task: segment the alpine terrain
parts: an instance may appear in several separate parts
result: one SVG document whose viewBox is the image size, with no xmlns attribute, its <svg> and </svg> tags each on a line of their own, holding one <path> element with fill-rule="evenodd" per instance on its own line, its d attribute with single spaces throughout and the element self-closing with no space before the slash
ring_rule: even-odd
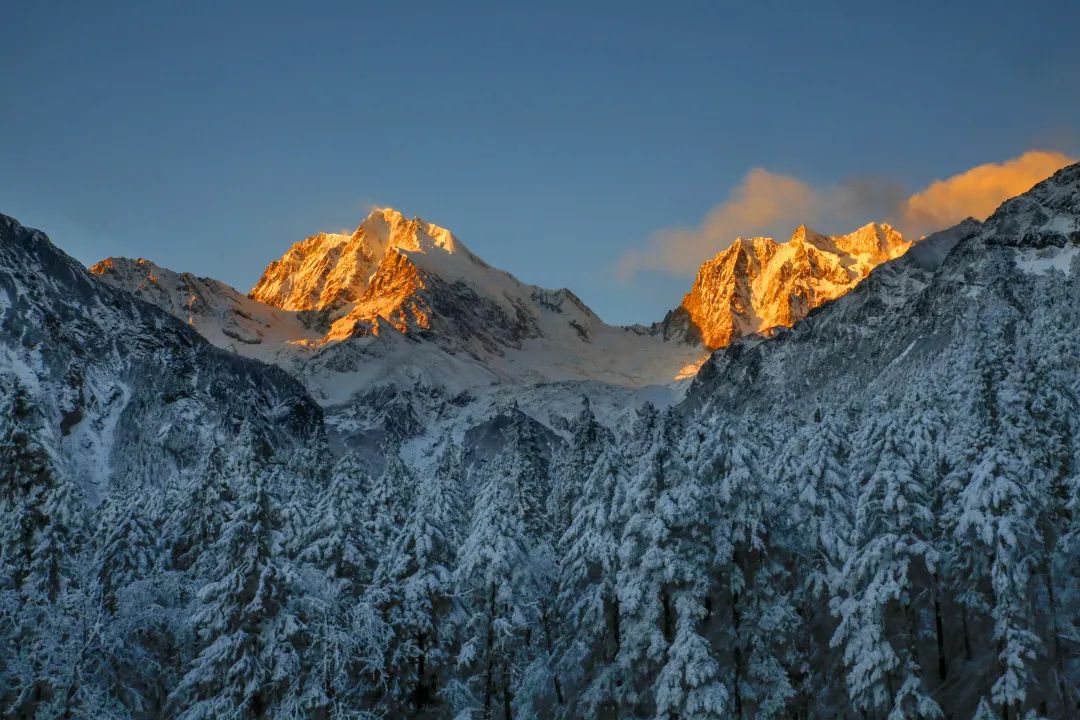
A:
<svg viewBox="0 0 1080 720">
<path fill-rule="evenodd" d="M 110 258 L 85 269 L 38 232 L 0 215 L 0 688 L 0 716 L 19 718 L 861 718 L 1072 718 L 1080 714 L 1080 164 L 1068 166 L 993 212 L 914 241 L 877 222 L 840 236 L 799 227 L 789 240 L 737 239 L 702 267 L 682 303 L 657 324 L 607 325 L 569 290 L 539 289 L 485 263 L 448 230 L 390 209 L 376 209 L 350 234 L 313 234 L 270 263 L 250 293 L 140 259 Z"/>
</svg>

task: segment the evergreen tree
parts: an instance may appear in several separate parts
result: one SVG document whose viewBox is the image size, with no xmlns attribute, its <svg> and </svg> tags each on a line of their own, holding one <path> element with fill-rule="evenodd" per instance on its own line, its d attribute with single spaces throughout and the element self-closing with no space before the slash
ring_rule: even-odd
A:
<svg viewBox="0 0 1080 720">
<path fill-rule="evenodd" d="M 332 586 L 334 595 L 341 595 L 354 600 L 358 598 L 368 581 L 368 567 L 375 563 L 372 556 L 373 540 L 368 534 L 371 526 L 366 522 L 369 499 L 366 493 L 370 481 L 365 467 L 353 453 L 345 453 L 332 470 L 329 486 L 315 507 L 314 520 L 308 529 L 302 531 L 302 537 L 307 539 L 307 545 L 299 553 L 301 561 L 322 571 L 326 582 Z"/>
<path fill-rule="evenodd" d="M 370 481 L 366 466 L 355 453 L 347 452 L 334 466 L 327 489 L 317 501 L 310 526 L 301 534 L 298 572 L 309 590 L 300 612 L 310 632 L 303 659 L 305 679 L 297 707 L 304 716 L 319 717 L 346 716 L 370 705 L 385 676 L 384 653 L 392 634 L 373 604 L 382 596 L 369 587 L 371 567 L 376 563 L 368 519 Z"/>
<path fill-rule="evenodd" d="M 918 605 L 930 602 L 930 578 L 939 556 L 930 542 L 934 521 L 926 488 L 921 486 L 911 464 L 912 448 L 901 439 L 883 407 L 878 407 L 876 419 L 862 436 L 854 467 L 862 469 L 857 481 L 860 488 L 851 550 L 842 570 L 843 577 L 834 609 L 840 621 L 833 642 L 843 648 L 849 696 L 853 705 L 868 712 L 887 712 L 892 717 L 939 717 L 943 714 L 927 689 L 918 654 Z"/>
<path fill-rule="evenodd" d="M 508 720 L 512 717 L 516 681 L 527 657 L 527 636 L 537 625 L 536 588 L 521 492 L 509 473 L 513 462 L 504 451 L 491 465 L 481 469 L 481 482 L 470 527 L 459 552 L 455 580 L 463 604 L 459 630 L 462 642 L 458 658 L 465 692 L 451 690 L 464 711 L 471 705 L 486 719 L 498 717 Z"/>
<path fill-rule="evenodd" d="M 681 429 L 672 415 L 660 416 L 654 408 L 646 407 L 641 413 L 635 429 L 640 441 L 649 444 L 628 484 L 626 522 L 619 551 L 618 600 L 622 616 L 618 662 L 622 683 L 615 691 L 619 717 L 725 717 L 731 712 L 728 689 L 722 681 L 720 665 L 702 631 L 708 617 L 709 567 L 711 560 L 709 526 L 710 503 L 707 492 L 692 476 L 677 448 Z"/>
<path fill-rule="evenodd" d="M 560 668 L 564 676 L 572 678 L 566 712 L 572 715 L 595 717 L 613 717 L 617 674 L 615 663 L 620 645 L 620 612 L 615 580 L 618 570 L 618 555 L 622 526 L 615 502 L 616 488 L 626 480 L 623 459 L 609 439 L 593 463 L 576 469 L 585 479 L 573 505 L 572 521 L 559 543 L 560 562 L 557 604 L 563 627 L 558 651 Z M 578 432 L 595 433 L 588 423 L 581 423 Z M 606 434 L 594 433 L 598 442 Z"/>
<path fill-rule="evenodd" d="M 365 533 L 370 550 L 372 563 L 371 570 L 374 570 L 375 559 L 384 555 L 401 527 L 405 524 L 415 500 L 416 479 L 396 450 L 385 449 L 386 463 L 382 473 L 373 478 L 366 494 L 364 512 Z"/>
<path fill-rule="evenodd" d="M 614 439 L 609 431 L 600 424 L 592 410 L 588 397 L 583 397 L 581 411 L 570 424 L 570 445 L 554 464 L 552 471 L 552 490 L 550 496 L 549 511 L 557 541 L 567 531 L 574 519 L 574 508 L 582 489 L 583 481 L 598 461 L 603 450 L 611 445 Z"/>
<path fill-rule="evenodd" d="M 133 582 L 151 576 L 160 560 L 159 553 L 158 531 L 153 525 L 148 506 L 149 498 L 138 493 L 117 491 L 111 494 L 104 500 L 98 512 L 96 551 L 94 562 L 97 574 L 96 580 L 107 610 L 114 614 L 117 608 L 117 594 Z"/>
<path fill-rule="evenodd" d="M 192 619 L 198 629 L 200 652 L 170 697 L 171 706 L 180 718 L 270 717 L 282 714 L 294 697 L 299 681 L 299 649 L 302 643 L 300 623 L 294 612 L 294 604 L 301 593 L 294 571 L 282 552 L 280 499 L 272 492 L 273 480 L 259 474 L 238 488 L 238 498 L 214 548 L 217 561 L 212 578 L 198 591 L 198 606 Z"/>
<path fill-rule="evenodd" d="M 82 491 L 68 478 L 59 478 L 46 494 L 41 510 L 44 522 L 35 535 L 28 572 L 24 584 L 24 591 L 29 602 L 54 602 L 61 593 L 75 579 L 75 562 L 86 545 L 87 536 L 85 523 L 86 509 Z"/>
<path fill-rule="evenodd" d="M 199 574 L 209 571 L 214 563 L 214 557 L 203 557 L 204 552 L 210 549 L 220 535 L 234 499 L 234 490 L 229 486 L 227 463 L 221 450 L 211 454 L 196 474 L 167 488 L 167 511 L 162 532 L 162 542 L 168 554 L 170 567 Z"/>
<path fill-rule="evenodd" d="M 21 590 L 33 563 L 33 556 L 39 533 L 48 523 L 45 505 L 57 482 L 56 460 L 48 449 L 52 446 L 46 425 L 23 384 L 15 376 L 2 376 L 0 380 L 0 389 L 4 394 L 0 407 L 0 559 L 7 568 L 8 576 L 16 590 Z"/>
<path fill-rule="evenodd" d="M 961 495 L 961 515 L 955 531 L 971 553 L 988 552 L 988 563 L 973 566 L 986 574 L 981 578 L 974 577 L 970 579 L 977 588 L 980 580 L 988 580 L 991 591 L 988 601 L 994 625 L 993 637 L 998 657 L 997 677 L 992 686 L 990 699 L 1003 710 L 1003 714 L 1018 713 L 1031 683 L 1031 665 L 1035 659 L 1039 643 L 1029 624 L 1030 610 L 1028 605 L 1032 556 L 1028 550 L 1035 537 L 1035 527 L 1030 513 L 1033 507 L 1026 488 L 1019 482 L 1011 458 L 997 447 L 989 447 L 980 462 L 971 471 L 969 481 Z"/>
<path fill-rule="evenodd" d="M 449 618 L 454 606 L 454 589 L 453 576 L 463 511 L 461 500 L 462 461 L 460 448 L 448 443 L 430 480 L 420 486 L 415 509 L 380 563 L 375 575 L 376 597 L 385 622 L 394 629 L 394 638 L 388 649 L 389 691 L 393 699 L 391 707 L 409 705 L 418 711 L 431 704 L 450 671 L 451 629 Z"/>
<path fill-rule="evenodd" d="M 708 522 L 714 555 L 711 560 L 717 580 L 710 601 L 720 647 L 731 647 L 731 705 L 734 716 L 774 717 L 782 715 L 795 692 L 787 670 L 793 660 L 787 654 L 796 634 L 797 623 L 788 571 L 783 562 L 782 549 L 774 544 L 773 524 L 780 511 L 761 470 L 763 462 L 748 439 L 748 427 L 737 423 L 699 449 L 699 474 L 712 490 L 710 501 L 715 504 Z"/>
<path fill-rule="evenodd" d="M 804 568 L 806 589 L 809 594 L 806 602 L 812 602 L 828 596 L 829 587 L 835 584 L 840 566 L 848 554 L 853 522 L 854 493 L 845 468 L 847 451 L 845 442 L 838 430 L 837 421 L 831 417 L 823 417 L 821 421 L 812 427 L 805 455 L 798 467 L 795 491 L 799 500 L 792 509 L 794 514 L 793 530 L 804 533 L 809 554 L 809 566 Z"/>
<path fill-rule="evenodd" d="M 508 423 L 503 431 L 502 470 L 519 495 L 518 501 L 523 510 L 528 536 L 539 541 L 553 542 L 551 535 L 553 529 L 547 505 L 551 486 L 549 463 L 534 421 L 531 417 L 520 411 L 515 405 L 508 413 Z"/>
</svg>

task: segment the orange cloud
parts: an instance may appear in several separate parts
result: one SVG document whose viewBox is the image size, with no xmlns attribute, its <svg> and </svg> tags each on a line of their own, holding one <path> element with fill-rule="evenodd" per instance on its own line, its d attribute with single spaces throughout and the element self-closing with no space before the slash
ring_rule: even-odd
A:
<svg viewBox="0 0 1080 720">
<path fill-rule="evenodd" d="M 1024 192 L 1059 169 L 1074 162 L 1070 157 L 1057 152 L 1029 151 L 1016 158 L 1000 163 L 986 163 L 946 179 L 937 181 L 908 198 L 901 212 L 898 226 L 911 237 L 920 237 L 937 230 L 953 225 L 970 216 L 981 220 L 986 218 L 1005 200 Z"/>
<path fill-rule="evenodd" d="M 952 225 L 970 216 L 985 220 L 1001 202 L 1023 192 L 1074 160 L 1058 152 L 1030 151 L 1004 162 L 981 165 L 932 184 L 909 196 L 893 183 L 877 178 L 863 178 L 816 188 L 797 178 L 757 168 L 750 171 L 724 202 L 713 207 L 696 227 L 665 228 L 654 233 L 645 247 L 629 249 L 616 264 L 619 277 L 628 279 L 641 270 L 654 270 L 678 275 L 693 273 L 702 263 L 730 245 L 735 238 L 762 235 L 785 238 L 797 224 L 805 223 L 825 232 L 848 232 L 873 220 L 890 222 L 908 237 L 917 238 Z"/>
</svg>

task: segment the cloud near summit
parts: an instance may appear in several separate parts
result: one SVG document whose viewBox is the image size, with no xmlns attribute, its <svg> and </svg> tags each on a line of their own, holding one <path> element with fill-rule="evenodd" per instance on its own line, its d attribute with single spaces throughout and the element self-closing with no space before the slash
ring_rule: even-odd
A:
<svg viewBox="0 0 1080 720">
<path fill-rule="evenodd" d="M 881 177 L 863 178 L 822 187 L 813 186 L 797 178 L 758 168 L 751 170 L 725 201 L 713 207 L 696 227 L 666 228 L 653 233 L 645 247 L 629 249 L 618 261 L 618 275 L 627 280 L 643 269 L 680 275 L 694 273 L 702 263 L 730 245 L 736 237 L 769 236 L 785 239 L 800 222 L 825 232 L 847 232 L 872 221 L 887 221 L 913 239 L 954 224 L 969 216 L 984 219 L 1004 200 L 1021 193 L 1075 160 L 1058 152 L 1030 151 L 1002 163 L 986 163 L 934 183 L 910 195 L 897 184 Z"/>
</svg>

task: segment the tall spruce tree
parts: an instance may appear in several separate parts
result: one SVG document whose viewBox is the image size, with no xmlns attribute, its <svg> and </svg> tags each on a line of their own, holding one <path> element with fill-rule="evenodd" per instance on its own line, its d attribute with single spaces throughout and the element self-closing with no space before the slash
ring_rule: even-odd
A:
<svg viewBox="0 0 1080 720">
<path fill-rule="evenodd" d="M 647 445 L 628 485 L 625 527 L 619 552 L 618 599 L 622 616 L 618 665 L 622 682 L 615 691 L 619 717 L 725 717 L 731 712 L 729 690 L 722 681 L 722 669 L 702 631 L 708 618 L 709 568 L 712 557 L 709 524 L 711 505 L 707 492 L 688 469 L 679 447 L 682 428 L 672 414 L 660 415 L 654 408 L 645 407 L 636 424 L 637 442 Z"/>
<path fill-rule="evenodd" d="M 856 453 L 857 483 L 860 488 L 851 549 L 843 568 L 843 576 L 834 608 L 840 621 L 833 642 L 843 647 L 849 696 L 855 706 L 871 713 L 885 712 L 894 717 L 933 718 L 943 714 L 929 691 L 919 657 L 919 613 L 932 599 L 931 577 L 939 558 L 932 543 L 934 519 L 927 489 L 922 486 L 911 462 L 912 446 L 899 432 L 883 406 L 877 407 L 874 420 L 863 433 Z"/>
</svg>

